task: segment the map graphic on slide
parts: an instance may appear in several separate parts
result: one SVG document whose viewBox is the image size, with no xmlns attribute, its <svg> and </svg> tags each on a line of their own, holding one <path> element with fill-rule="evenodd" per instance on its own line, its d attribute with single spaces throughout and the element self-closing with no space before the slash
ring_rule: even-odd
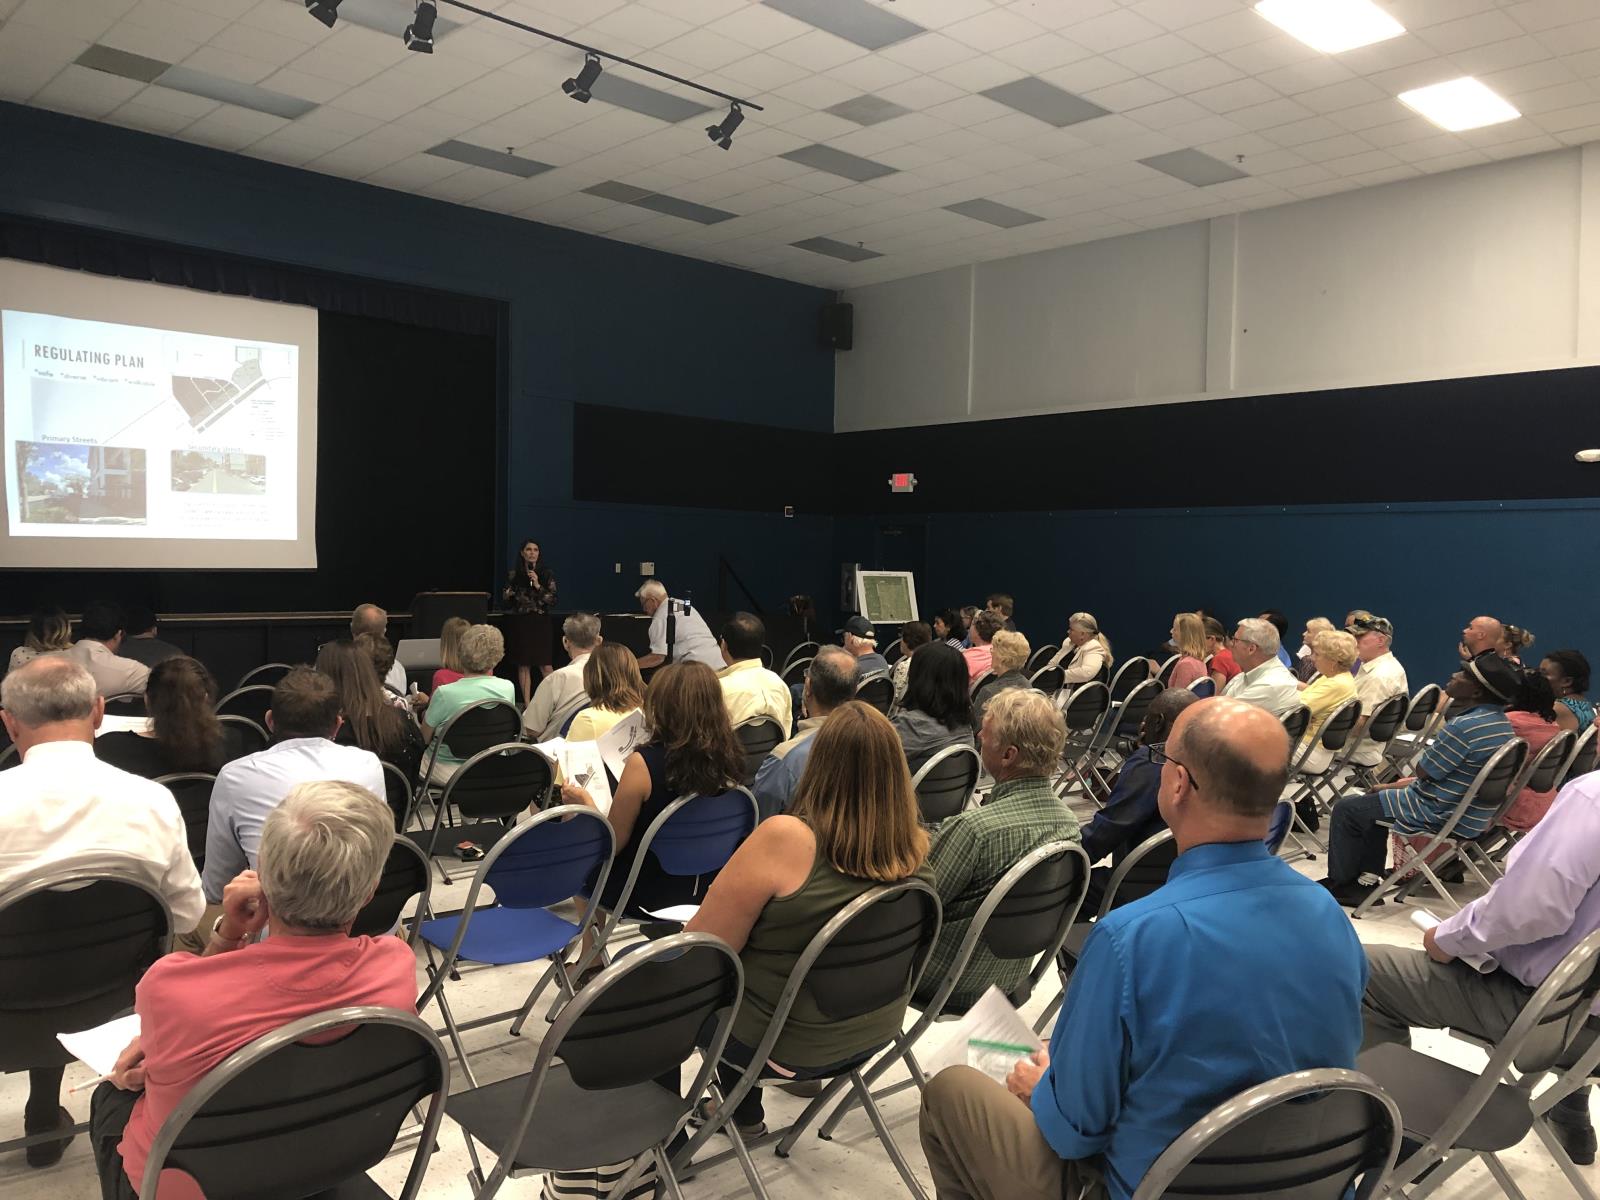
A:
<svg viewBox="0 0 1600 1200">
<path fill-rule="evenodd" d="M 228 379 L 173 375 L 172 380 L 172 395 L 183 406 L 195 431 L 203 431 L 265 383 L 258 357 L 251 357 L 239 365 Z"/>
</svg>

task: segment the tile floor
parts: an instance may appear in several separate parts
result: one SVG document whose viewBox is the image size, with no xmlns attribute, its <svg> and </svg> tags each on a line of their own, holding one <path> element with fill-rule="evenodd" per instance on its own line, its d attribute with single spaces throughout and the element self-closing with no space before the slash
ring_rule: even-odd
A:
<svg viewBox="0 0 1600 1200">
<path fill-rule="evenodd" d="M 773 1200 L 810 1200 L 838 1196 L 898 1200 L 907 1194 L 896 1172 L 877 1146 L 865 1119 L 858 1113 L 845 1121 L 831 1143 L 808 1134 L 786 1162 L 763 1150 L 755 1160 Z M 57 1167 L 35 1171 L 25 1165 L 21 1151 L 0 1156 L 0 1197 L 4 1200 L 93 1200 L 99 1193 L 87 1140 L 78 1138 Z M 459 1021 L 517 1007 L 538 975 L 534 967 L 471 971 L 449 991 Z M 476 1074 L 482 1084 L 515 1075 L 530 1065 L 544 1024 L 535 1019 L 521 1038 L 510 1037 L 504 1024 L 469 1032 L 465 1038 Z M 446 1116 L 439 1152 L 433 1157 L 422 1194 L 429 1200 L 464 1200 L 471 1195 L 466 1176 L 469 1163 L 460 1133 Z M 1554 1166 L 1536 1137 L 1501 1157 L 1527 1196 L 1553 1200 L 1574 1195 L 1570 1186 Z M 882 1103 L 888 1123 L 928 1189 L 932 1190 L 917 1140 L 917 1094 L 910 1089 Z M 1363 942 L 1420 946 L 1420 935 L 1407 919 L 1407 908 L 1391 905 L 1356 924 Z M 689 1200 L 734 1200 L 749 1195 L 737 1164 L 728 1161 L 684 1185 Z M 1502 1194 L 1484 1169 L 1475 1165 L 1456 1174 L 1435 1194 L 1448 1200 L 1487 1200 Z M 26 1085 L 23 1074 L 0 1077 L 0 1138 L 18 1135 Z M 1447 1036 L 1431 1032 L 1417 1035 L 1416 1047 L 1474 1069 L 1485 1060 L 1481 1052 Z M 411 1159 L 409 1142 L 371 1173 L 393 1195 L 402 1184 Z M 767 1118 L 774 1126 L 797 1117 L 805 1102 L 768 1089 Z M 509 1180 L 499 1194 L 511 1200 L 530 1200 L 540 1195 L 539 1177 Z M 67 1096 L 66 1105 L 78 1120 L 87 1119 L 89 1090 Z M 76 1063 L 67 1073 L 67 1087 L 91 1077 L 88 1068 Z M 436 889 L 435 902 L 465 893 L 462 884 Z M 1047 990 L 1024 1010 L 1030 1021 L 1051 997 Z M 1300 871 L 1320 878 L 1322 863 L 1299 863 Z M 1591 1185 L 1600 1189 L 1600 1168 L 1590 1168 Z M 1464 900 L 1472 890 L 1457 889 Z"/>
</svg>

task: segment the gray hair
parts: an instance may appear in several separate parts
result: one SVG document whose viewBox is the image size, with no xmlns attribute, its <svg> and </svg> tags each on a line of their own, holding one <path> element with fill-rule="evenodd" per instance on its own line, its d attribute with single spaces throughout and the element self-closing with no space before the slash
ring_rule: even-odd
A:
<svg viewBox="0 0 1600 1200">
<path fill-rule="evenodd" d="M 0 706 L 24 727 L 35 727 L 58 722 L 87 720 L 92 717 L 98 689 L 94 679 L 86 669 L 75 661 L 57 654 L 39 657 L 8 673 L 0 683 Z"/>
<path fill-rule="evenodd" d="M 504 657 L 504 638 L 500 630 L 488 624 L 474 624 L 461 634 L 458 650 L 458 658 L 464 670 L 469 673 L 492 671 Z"/>
<path fill-rule="evenodd" d="M 647 579 L 636 592 L 636 598 L 642 600 L 649 598 L 664 600 L 669 596 L 666 588 L 658 579 Z"/>
<path fill-rule="evenodd" d="M 352 636 L 363 633 L 382 634 L 387 630 L 388 613 L 378 605 L 369 602 L 358 605 L 352 612 L 351 625 Z"/>
<path fill-rule="evenodd" d="M 820 648 L 809 667 L 809 680 L 812 698 L 817 703 L 830 709 L 850 701 L 854 696 L 859 679 L 859 666 L 856 658 L 841 646 L 827 646 Z"/>
<path fill-rule="evenodd" d="M 1237 624 L 1237 633 L 1241 639 L 1250 643 L 1269 656 L 1276 656 L 1280 646 L 1280 637 L 1275 627 L 1269 621 L 1259 618 L 1243 618 Z"/>
<path fill-rule="evenodd" d="M 1098 634 L 1100 630 L 1096 618 L 1091 614 L 1084 612 L 1078 612 L 1071 615 L 1068 622 L 1069 627 L 1076 628 L 1091 634 Z"/>
<path fill-rule="evenodd" d="M 259 878 L 272 915 L 289 926 L 335 931 L 349 925 L 374 893 L 393 843 L 394 817 L 387 804 L 365 788 L 346 782 L 327 780 L 297 784 L 267 817 L 261 831 L 258 859 Z"/>
<path fill-rule="evenodd" d="M 563 636 L 577 649 L 590 650 L 600 641 L 601 622 L 597 616 L 579 612 L 568 616 L 564 621 L 562 627 Z"/>
<path fill-rule="evenodd" d="M 1053 772 L 1059 764 L 1067 734 L 1064 718 L 1051 699 L 1035 689 L 1018 687 L 1001 690 L 990 699 L 984 713 L 983 726 L 991 743 L 1001 748 L 1011 746 L 1017 748 L 1019 773 L 1028 776 L 1044 777 Z"/>
</svg>

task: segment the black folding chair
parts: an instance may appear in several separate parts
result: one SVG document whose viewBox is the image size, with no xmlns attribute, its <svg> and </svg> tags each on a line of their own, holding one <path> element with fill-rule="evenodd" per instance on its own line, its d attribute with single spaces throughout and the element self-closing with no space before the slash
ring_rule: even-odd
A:
<svg viewBox="0 0 1600 1200">
<path fill-rule="evenodd" d="M 1386 1092 L 1367 1076 L 1347 1069 L 1327 1068 L 1296 1072 L 1267 1081 L 1226 1100 L 1176 1138 L 1146 1171 L 1131 1200 L 1280 1196 L 1303 1200 L 1367 1200 L 1381 1195 L 1399 1150 L 1402 1130 L 1399 1110 Z"/>
<path fill-rule="evenodd" d="M 186 772 L 157 777 L 154 782 L 168 787 L 176 800 L 185 824 L 187 845 L 197 871 L 203 870 L 209 822 L 209 808 L 212 790 L 216 776 L 208 773 Z"/>
<path fill-rule="evenodd" d="M 779 673 L 783 683 L 792 687 L 801 684 L 813 660 L 812 656 L 796 659 L 792 658 Z"/>
<path fill-rule="evenodd" d="M 1046 665 L 1028 674 L 1028 685 L 1053 699 L 1064 685 L 1064 668 Z"/>
<path fill-rule="evenodd" d="M 120 693 L 104 698 L 105 714 L 109 716 L 128 717 L 136 717 L 145 716 L 148 712 L 143 693 Z"/>
<path fill-rule="evenodd" d="M 1110 741 L 1112 727 L 1109 689 L 1102 682 L 1088 682 L 1078 686 L 1058 702 L 1062 708 L 1067 734 L 1062 756 L 1062 764 L 1054 780 L 1057 793 L 1064 801 L 1075 780 L 1091 798 L 1094 793 L 1088 782 L 1088 769 Z"/>
<path fill-rule="evenodd" d="M 912 784 L 923 823 L 930 827 L 963 811 L 972 796 L 981 772 L 981 760 L 976 750 L 969 745 L 951 745 L 935 753 L 913 775 Z"/>
<path fill-rule="evenodd" d="M 791 667 L 801 660 L 808 660 L 814 657 L 820 647 L 818 642 L 808 640 L 800 643 L 791 649 L 785 657 L 782 669 L 778 673 L 786 678 Z"/>
<path fill-rule="evenodd" d="M 255 1200 L 316 1195 L 331 1200 L 361 1200 L 388 1195 L 364 1173 L 390 1154 L 407 1113 L 425 1098 L 430 1103 L 400 1200 L 418 1197 L 442 1119 L 449 1088 L 449 1062 L 439 1038 L 413 1013 L 373 1006 L 339 1008 L 302 1018 L 256 1039 L 232 1054 L 194 1085 L 163 1123 L 151 1146 L 139 1195 L 156 1200 L 162 1170 L 181 1170 L 196 1179 L 208 1200 Z M 305 1042 L 351 1029 L 336 1041 Z"/>
<path fill-rule="evenodd" d="M 555 773 L 549 759 L 532 744 L 514 741 L 491 745 L 468 758 L 453 772 L 433 810 L 431 827 L 406 833 L 438 867 L 444 884 L 453 881 L 438 858 L 441 853 L 439 841 L 445 817 L 453 805 L 464 823 L 450 827 L 454 842 L 441 852 L 460 858 L 457 845 L 467 841 L 485 850 L 496 843 L 524 810 L 539 811 L 550 798 Z"/>
<path fill-rule="evenodd" d="M 476 702 L 456 712 L 437 729 L 424 753 L 420 770 L 417 795 L 442 789 L 444 781 L 433 780 L 435 767 L 444 765 L 440 760 L 441 752 L 447 752 L 461 763 L 483 750 L 506 743 L 520 741 L 522 735 L 521 714 L 515 705 L 503 700 L 489 699 Z"/>
<path fill-rule="evenodd" d="M 1460 849 L 1461 860 L 1486 887 L 1504 874 L 1499 864 L 1521 836 L 1519 832 L 1508 829 L 1502 822 L 1523 791 L 1553 792 L 1577 740 L 1577 735 L 1570 731 L 1559 731 L 1537 753 L 1528 757 L 1518 776 L 1507 789 L 1504 800 L 1487 829 L 1475 839 L 1463 840 Z"/>
<path fill-rule="evenodd" d="M 1345 758 L 1348 775 L 1342 791 L 1364 793 L 1374 790 L 1379 786 L 1378 773 L 1389 744 L 1402 727 L 1409 708 L 1409 700 L 1403 693 L 1381 702 L 1368 717 L 1355 740 L 1352 754 Z M 1378 749 L 1379 763 L 1369 766 L 1354 762 L 1354 756 L 1374 747 Z"/>
<path fill-rule="evenodd" d="M 1302 704 L 1290 708 L 1280 716 L 1280 720 L 1288 736 L 1291 749 L 1291 760 L 1304 757 L 1304 752 L 1297 755 L 1293 748 L 1297 746 L 1304 735 L 1310 721 L 1310 709 Z"/>
<path fill-rule="evenodd" d="M 1173 654 L 1161 663 L 1156 670 L 1156 676 L 1162 684 L 1164 688 L 1168 686 L 1173 672 L 1182 654 Z"/>
<path fill-rule="evenodd" d="M 682 1198 L 667 1148 L 710 1083 L 743 994 L 742 964 L 723 941 L 707 934 L 675 934 L 626 955 L 597 975 L 567 1004 L 542 1041 L 530 1072 L 459 1093 L 450 1099 L 450 1115 L 461 1127 L 473 1165 L 468 1177 L 476 1200 L 490 1200 L 508 1177 L 540 1172 L 576 1171 L 632 1159 L 634 1164 L 610 1186 L 609 1195 L 626 1196 L 643 1168 L 654 1162 L 669 1196 Z M 655 1083 L 657 1077 L 679 1071 L 695 1052 L 699 1033 L 709 1025 L 701 1066 L 682 1098 Z M 496 1159 L 487 1172 L 477 1153 L 478 1141 L 495 1151 Z"/>
<path fill-rule="evenodd" d="M 247 718 L 263 729 L 267 728 L 266 715 L 270 709 L 273 687 L 263 684 L 250 684 L 236 689 L 222 697 L 214 708 L 218 716 L 239 716 Z"/>
<path fill-rule="evenodd" d="M 1135 689 L 1152 677 L 1149 660 L 1137 655 L 1125 661 L 1112 677 L 1109 687 L 1113 704 L 1118 704 L 1126 700 Z"/>
<path fill-rule="evenodd" d="M 234 758 L 243 757 L 265 749 L 271 744 L 271 737 L 264 725 L 248 717 L 234 714 L 218 714 L 218 721 L 223 727 L 225 738 L 231 734 L 236 740 L 238 751 Z"/>
<path fill-rule="evenodd" d="M 242 688 L 252 685 L 274 686 L 292 669 L 292 665 L 279 662 L 270 662 L 254 668 L 246 672 L 239 681 L 237 688 Z"/>
<path fill-rule="evenodd" d="M 1035 650 L 1030 656 L 1024 668 L 1023 673 L 1031 677 L 1046 667 L 1060 650 L 1060 644 L 1048 643 Z"/>
<path fill-rule="evenodd" d="M 747 787 L 752 786 L 759 767 L 767 756 L 785 737 L 785 732 L 777 720 L 770 716 L 757 716 L 741 722 L 733 728 L 744 757 L 744 771 L 741 781 Z"/>
<path fill-rule="evenodd" d="M 1592 724 L 1580 733 L 1561 772 L 1552 786 L 1557 790 L 1567 782 L 1588 773 L 1594 769 L 1597 744 L 1596 739 L 1600 732 L 1600 725 Z"/>
<path fill-rule="evenodd" d="M 373 897 L 358 911 L 349 936 L 382 936 L 400 927 L 404 906 L 414 898 L 419 898 L 407 937 L 407 944 L 415 947 L 422 923 L 431 919 L 431 896 L 432 874 L 428 861 L 411 839 L 396 834 Z"/>
<path fill-rule="evenodd" d="M 396 833 L 403 832 L 410 809 L 410 803 L 415 787 L 416 780 L 407 776 L 400 767 L 390 761 L 381 761 L 385 785 L 385 798 L 394 816 Z"/>
<path fill-rule="evenodd" d="M 1351 697 L 1340 704 L 1326 716 L 1313 739 L 1302 744 L 1297 753 L 1291 748 L 1291 761 L 1288 773 L 1288 786 L 1294 789 L 1289 796 L 1295 810 L 1288 836 L 1298 848 L 1285 857 L 1291 859 L 1302 857 L 1313 860 L 1327 848 L 1307 822 L 1321 810 L 1331 809 L 1331 804 L 1323 804 L 1320 788 L 1331 782 L 1355 748 L 1356 739 L 1352 736 L 1362 713 L 1359 698 Z M 1314 767 L 1312 761 L 1319 751 L 1326 754 Z M 1315 807 L 1302 810 L 1301 805 L 1308 802 Z"/>
<path fill-rule="evenodd" d="M 1095 761 L 1088 763 L 1087 780 L 1091 796 L 1099 806 L 1109 799 L 1117 772 L 1137 748 L 1139 731 L 1153 701 L 1165 690 L 1157 679 L 1146 678 L 1132 688 L 1120 706 L 1113 703 L 1109 737 L 1105 739 L 1100 752 Z M 1129 662 L 1143 662 L 1136 658 Z"/>
<path fill-rule="evenodd" d="M 889 676 L 880 672 L 868 676 L 860 681 L 855 690 L 855 699 L 864 702 L 886 716 L 893 702 L 893 683 Z"/>
<path fill-rule="evenodd" d="M 1384 759 L 1376 776 L 1380 784 L 1407 776 L 1443 722 L 1444 716 L 1439 704 L 1444 692 L 1438 684 L 1427 684 L 1418 690 L 1409 702 L 1402 725 L 1385 748 Z"/>
</svg>

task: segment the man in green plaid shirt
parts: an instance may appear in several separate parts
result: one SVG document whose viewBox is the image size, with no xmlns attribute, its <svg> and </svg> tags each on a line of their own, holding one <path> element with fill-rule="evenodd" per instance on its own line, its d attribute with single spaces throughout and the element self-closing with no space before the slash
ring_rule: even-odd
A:
<svg viewBox="0 0 1600 1200">
<path fill-rule="evenodd" d="M 917 993 L 928 999 L 947 977 L 975 913 L 997 882 L 1028 853 L 1051 841 L 1081 841 L 1078 820 L 1048 784 L 1059 762 L 1067 734 L 1062 716 L 1049 699 L 1033 689 L 1015 688 L 998 693 L 988 704 L 980 734 L 982 765 L 997 782 L 985 805 L 942 822 L 934 837 L 928 861 L 934 872 L 944 914 L 944 924 Z M 1023 979 L 1032 965 L 1031 961 L 998 959 L 980 942 L 948 1004 L 958 1010 L 972 1005 L 993 983 L 1007 993 Z"/>
</svg>

